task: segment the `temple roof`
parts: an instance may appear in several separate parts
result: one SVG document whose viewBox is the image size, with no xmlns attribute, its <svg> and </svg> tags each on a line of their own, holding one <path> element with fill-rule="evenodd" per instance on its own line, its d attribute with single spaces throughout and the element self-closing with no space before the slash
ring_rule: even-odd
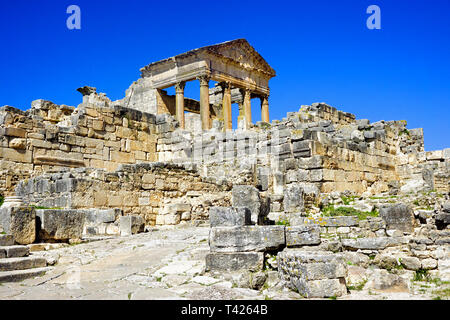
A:
<svg viewBox="0 0 450 320">
<path fill-rule="evenodd" d="M 205 52 L 212 54 L 231 61 L 239 63 L 244 68 L 256 69 L 257 70 L 273 77 L 276 75 L 275 71 L 255 49 L 250 45 L 246 39 L 241 38 L 217 44 L 207 46 L 191 50 L 181 54 L 152 63 L 140 69 L 141 73 L 151 69 L 156 66 L 167 63 L 171 63 L 175 61 L 192 55 L 196 55 Z"/>
</svg>

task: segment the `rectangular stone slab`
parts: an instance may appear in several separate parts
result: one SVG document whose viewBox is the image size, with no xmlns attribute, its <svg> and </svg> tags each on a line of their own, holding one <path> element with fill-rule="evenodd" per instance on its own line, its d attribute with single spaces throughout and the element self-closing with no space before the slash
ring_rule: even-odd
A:
<svg viewBox="0 0 450 320">
<path fill-rule="evenodd" d="M 240 227 L 213 227 L 210 231 L 209 242 L 211 252 L 236 252 L 259 251 L 263 251 L 280 248 L 285 245 L 285 226 L 242 226 Z"/>
<path fill-rule="evenodd" d="M 251 212 L 248 208 L 244 207 L 211 207 L 209 211 L 210 227 L 227 226 L 243 226 L 251 224 Z"/>
<path fill-rule="evenodd" d="M 286 227 L 286 247 L 293 247 L 307 245 L 317 245 L 321 243 L 320 234 L 320 227 L 315 225 L 309 226 L 290 226 Z"/>
<path fill-rule="evenodd" d="M 47 263 L 45 258 L 31 257 L 21 257 L 17 258 L 8 258 L 0 259 L 0 271 L 8 271 L 19 270 L 30 269 L 35 268 L 46 267 Z"/>
<path fill-rule="evenodd" d="M 0 247 L 0 252 L 3 251 L 5 252 L 5 257 L 9 258 L 18 257 L 23 257 L 28 255 L 30 250 L 29 249 L 27 246 L 14 245 L 16 246 L 10 246 Z M 1 257 L 1 252 L 0 255 Z"/>
<path fill-rule="evenodd" d="M 11 234 L 13 237 L 15 242 L 21 244 L 29 244 L 34 242 L 36 238 L 36 213 L 34 208 L 30 207 L 7 207 L 5 208 L 0 208 L 0 223 L 3 227 L 6 233 Z"/>
<path fill-rule="evenodd" d="M 71 239 L 81 239 L 85 220 L 85 210 L 65 209 L 40 209 L 35 211 L 38 218 L 38 228 L 39 232 L 38 237 L 41 239 L 47 239 L 65 241 Z"/>
<path fill-rule="evenodd" d="M 260 252 L 237 252 L 235 253 L 209 253 L 206 257 L 206 271 L 216 270 L 220 271 L 224 271 L 249 270 L 254 272 L 262 270 L 264 261 L 264 253 Z"/>
</svg>

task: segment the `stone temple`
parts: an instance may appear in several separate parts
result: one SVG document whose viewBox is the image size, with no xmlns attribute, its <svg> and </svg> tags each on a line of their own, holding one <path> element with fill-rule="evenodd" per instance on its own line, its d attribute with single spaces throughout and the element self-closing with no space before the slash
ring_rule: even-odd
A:
<svg viewBox="0 0 450 320">
<path fill-rule="evenodd" d="M 189 51 L 148 65 L 140 69 L 142 76 L 128 88 L 123 99 L 112 101 L 93 87 L 85 86 L 78 89 L 84 98 L 78 106 L 57 105 L 48 100 L 35 100 L 26 112 L 8 105 L 0 108 L 0 193 L 5 200 L 0 212 L 0 280 L 12 281 L 18 277 L 7 272 L 17 272 L 10 262 L 14 251 L 26 259 L 31 245 L 50 242 L 68 243 L 96 236 L 126 236 L 150 230 L 156 226 L 209 223 L 211 228 L 209 237 L 210 252 L 205 259 L 207 272 L 245 269 L 263 273 L 272 254 L 279 262 L 273 266 L 286 286 L 310 297 L 340 296 L 347 294 L 349 275 L 343 256 L 380 267 L 393 262 L 410 271 L 429 270 L 445 280 L 449 277 L 450 267 L 449 234 L 450 150 L 424 151 L 423 129 L 408 129 L 405 120 L 371 122 L 323 103 L 303 105 L 280 120 L 269 120 L 269 80 L 277 74 L 261 55 L 243 38 Z M 199 85 L 200 101 L 185 97 L 184 88 L 189 80 Z M 27 266 L 34 276 L 47 267 L 44 260 Z M 232 127 L 231 106 L 235 102 L 239 107 L 237 130 Z M 261 108 L 261 119 L 251 119 L 251 108 Z M 169 87 L 175 87 L 175 96 L 166 93 Z M 252 98 L 260 98 L 260 104 L 251 103 Z"/>
</svg>

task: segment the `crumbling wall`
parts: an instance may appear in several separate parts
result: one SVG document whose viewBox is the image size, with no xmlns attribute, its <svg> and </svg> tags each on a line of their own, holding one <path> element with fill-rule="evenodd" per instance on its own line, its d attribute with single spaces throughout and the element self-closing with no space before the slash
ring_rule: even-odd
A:
<svg viewBox="0 0 450 320">
<path fill-rule="evenodd" d="M 95 92 L 86 92 L 82 103 L 76 108 L 56 105 L 49 101 L 41 100 L 33 101 L 31 110 L 23 111 L 10 107 L 0 107 L 0 193 L 11 192 L 18 181 L 31 177 L 46 171 L 57 171 L 70 167 L 83 167 L 104 168 L 110 171 L 115 170 L 121 164 L 131 164 L 157 160 L 156 145 L 158 127 L 156 115 L 146 113 L 116 105 L 112 105 L 110 100 L 103 95 Z"/>
<path fill-rule="evenodd" d="M 231 186 L 224 184 L 220 185 L 202 178 L 197 174 L 195 167 L 155 162 L 132 165 L 121 165 L 115 172 L 109 172 L 105 170 L 89 168 L 78 168 L 55 173 L 48 173 L 20 182 L 17 187 L 16 192 L 26 204 L 52 208 L 82 209 L 87 208 L 121 208 L 124 215 L 139 215 L 143 217 L 147 225 L 164 224 L 176 224 L 183 220 L 203 220 L 208 218 L 208 207 L 213 204 L 229 206 L 230 198 L 229 191 Z"/>
</svg>

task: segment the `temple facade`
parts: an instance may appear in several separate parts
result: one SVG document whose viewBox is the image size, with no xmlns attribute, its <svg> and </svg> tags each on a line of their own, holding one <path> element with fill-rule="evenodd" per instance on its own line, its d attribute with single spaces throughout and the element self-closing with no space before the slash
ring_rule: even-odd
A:
<svg viewBox="0 0 450 320">
<path fill-rule="evenodd" d="M 128 106 L 144 112 L 160 114 L 166 113 L 175 116 L 179 122 L 181 128 L 186 129 L 185 112 L 197 114 L 203 130 L 211 129 L 213 120 L 219 120 L 224 131 L 232 129 L 231 105 L 236 102 L 239 106 L 239 118 L 242 122 L 242 127 L 247 130 L 252 123 L 251 110 L 251 98 L 259 98 L 261 102 L 261 121 L 269 123 L 269 80 L 277 74 L 258 52 L 243 38 L 192 50 L 160 61 L 154 62 L 140 69 L 142 77 L 127 90 L 123 103 Z M 189 99 L 184 96 L 184 89 L 187 81 L 198 81 L 200 94 L 200 100 Z M 175 96 L 170 96 L 164 89 L 175 87 Z M 215 82 L 214 87 L 210 88 L 211 82 Z"/>
</svg>

